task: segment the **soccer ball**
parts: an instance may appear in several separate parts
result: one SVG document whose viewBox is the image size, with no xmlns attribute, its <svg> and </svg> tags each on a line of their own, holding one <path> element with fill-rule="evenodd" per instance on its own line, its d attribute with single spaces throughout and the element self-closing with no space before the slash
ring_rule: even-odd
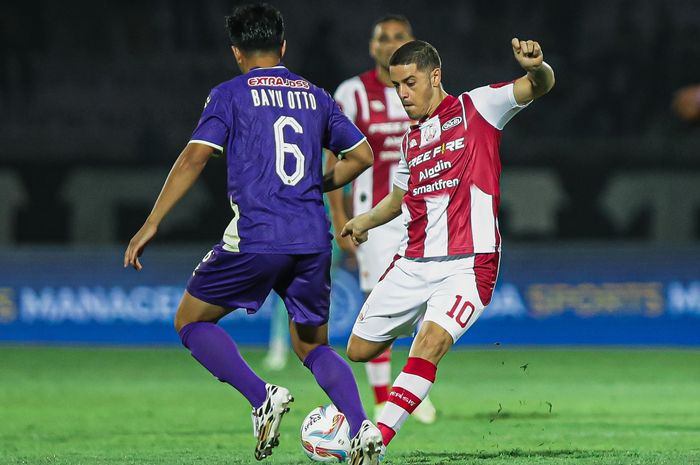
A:
<svg viewBox="0 0 700 465">
<path fill-rule="evenodd" d="M 349 456 L 350 448 L 349 426 L 345 416 L 331 403 L 330 405 L 320 406 L 312 410 L 303 421 L 301 429 L 301 445 L 306 455 L 313 461 L 330 463 L 345 462 Z"/>
</svg>

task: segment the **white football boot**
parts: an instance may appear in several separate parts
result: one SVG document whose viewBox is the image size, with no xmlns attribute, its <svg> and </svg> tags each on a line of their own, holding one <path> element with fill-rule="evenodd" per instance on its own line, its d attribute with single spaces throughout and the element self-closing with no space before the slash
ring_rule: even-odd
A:
<svg viewBox="0 0 700 465">
<path fill-rule="evenodd" d="M 413 417 L 420 422 L 426 424 L 431 424 L 436 421 L 437 413 L 436 409 L 429 397 L 426 397 L 415 409 L 412 414 L 412 418 Z"/>
<path fill-rule="evenodd" d="M 378 465 L 383 449 L 382 436 L 380 430 L 368 420 L 362 422 L 359 432 L 351 439 L 349 465 Z"/>
<path fill-rule="evenodd" d="M 255 451 L 255 459 L 262 460 L 272 454 L 272 448 L 279 446 L 279 433 L 280 423 L 283 415 L 289 411 L 289 404 L 294 400 L 290 393 L 286 388 L 269 384 L 265 384 L 267 395 L 265 400 L 260 407 L 252 410 L 253 432 L 257 439 Z"/>
</svg>

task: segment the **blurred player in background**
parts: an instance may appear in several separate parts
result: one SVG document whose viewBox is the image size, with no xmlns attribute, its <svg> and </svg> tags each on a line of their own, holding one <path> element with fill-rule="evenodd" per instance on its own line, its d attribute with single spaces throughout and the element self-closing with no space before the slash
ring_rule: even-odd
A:
<svg viewBox="0 0 700 465">
<path fill-rule="evenodd" d="M 376 64 L 373 69 L 344 81 L 335 92 L 334 97 L 346 114 L 366 136 L 375 156 L 373 167 L 358 177 L 353 184 L 353 216 L 360 215 L 373 207 L 391 191 L 393 177 L 399 161 L 401 140 L 411 123 L 392 85 L 389 75 L 389 59 L 399 47 L 413 39 L 412 28 L 407 18 L 401 15 L 387 15 L 377 20 L 374 25 L 369 50 Z M 341 189 L 328 194 L 330 210 L 338 244 L 346 253 L 356 253 L 359 269 L 360 286 L 367 296 L 391 262 L 405 233 L 403 221 L 398 217 L 377 228 L 369 240 L 356 248 L 350 239 L 341 237 L 340 233 L 348 218 Z M 375 418 L 389 397 L 389 386 L 391 375 L 391 347 L 366 365 L 368 380 L 373 389 L 375 401 Z M 435 422 L 436 411 L 429 399 L 425 399 L 421 406 L 413 412 L 414 417 L 425 423 Z M 326 170 L 333 167 L 337 159 L 329 155 Z"/>
<path fill-rule="evenodd" d="M 672 105 L 675 112 L 679 118 L 685 121 L 700 121 L 700 84 L 693 85 L 687 86 L 676 91 L 673 100 Z"/>
<path fill-rule="evenodd" d="M 498 271 L 501 243 L 497 217 L 499 206 L 501 164 L 499 154 L 501 131 L 510 119 L 533 100 L 547 93 L 554 84 L 554 72 L 543 60 L 543 54 L 537 42 L 512 39 L 514 57 L 527 74 L 511 82 L 481 87 L 455 97 L 446 93 L 441 84 L 441 61 L 435 48 L 423 41 L 408 42 L 395 52 L 390 61 L 390 76 L 407 114 L 416 122 L 401 141 L 402 155 L 394 180 L 394 189 L 370 211 L 354 218 L 345 225 L 341 235 L 350 235 L 356 244 L 366 241 L 369 230 L 396 218 L 403 211 L 407 226 L 407 236 L 392 264 L 367 299 L 356 321 L 346 350 L 352 361 L 369 361 L 389 347 L 398 336 L 411 335 L 421 315 L 424 321 L 413 342 L 407 363 L 393 384 L 390 398 L 377 421 L 386 447 L 408 417 L 427 395 L 436 378 L 437 365 L 450 348 L 467 330 L 490 302 Z M 421 304 L 428 304 L 423 314 L 416 310 Z M 469 398 L 465 392 L 459 402 Z"/>
<path fill-rule="evenodd" d="M 328 345 L 331 248 L 330 225 L 324 210 L 323 192 L 342 187 L 372 164 L 372 152 L 362 133 L 340 110 L 328 93 L 288 70 L 280 61 L 286 49 L 283 18 L 278 9 L 266 4 L 237 7 L 226 22 L 234 56 L 243 74 L 212 89 L 191 140 L 177 159 L 145 224 L 130 241 L 123 263 L 141 269 L 139 256 L 156 233 L 161 220 L 191 187 L 212 155 L 225 152 L 228 166 L 228 194 L 233 216 L 221 242 L 212 249 L 196 267 L 177 311 L 175 325 L 182 341 L 196 359 L 218 379 L 233 386 L 250 401 L 256 439 L 255 457 L 260 460 L 270 455 L 279 442 L 280 421 L 293 397 L 287 389 L 264 382 L 245 362 L 232 338 L 216 322 L 239 307 L 254 314 L 273 289 L 286 302 L 293 349 L 349 423 L 351 434 L 351 464 L 375 464 L 382 439 L 379 430 L 366 417 L 350 366 Z M 343 155 L 334 170 L 322 175 L 322 147 Z"/>
<path fill-rule="evenodd" d="M 289 346 L 288 319 L 285 305 L 283 300 L 273 293 L 270 297 L 272 309 L 270 315 L 270 333 L 269 337 L 268 350 L 263 360 L 263 364 L 267 370 L 278 371 L 285 369 L 287 363 Z"/>
</svg>

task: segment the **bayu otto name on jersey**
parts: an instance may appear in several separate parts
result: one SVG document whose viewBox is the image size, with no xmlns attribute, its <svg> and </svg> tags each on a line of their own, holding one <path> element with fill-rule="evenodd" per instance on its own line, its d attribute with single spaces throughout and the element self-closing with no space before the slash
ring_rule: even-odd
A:
<svg viewBox="0 0 700 465">
<path fill-rule="evenodd" d="M 463 137 L 444 143 L 435 147 L 431 150 L 425 152 L 408 161 L 409 168 L 414 167 L 448 151 L 453 152 L 464 148 L 464 137 Z"/>
<path fill-rule="evenodd" d="M 257 107 L 262 106 L 266 106 L 282 108 L 309 110 L 316 110 L 317 104 L 315 96 L 310 92 L 294 90 L 287 90 L 267 89 L 263 88 L 261 89 L 250 89 L 253 105 Z"/>
</svg>

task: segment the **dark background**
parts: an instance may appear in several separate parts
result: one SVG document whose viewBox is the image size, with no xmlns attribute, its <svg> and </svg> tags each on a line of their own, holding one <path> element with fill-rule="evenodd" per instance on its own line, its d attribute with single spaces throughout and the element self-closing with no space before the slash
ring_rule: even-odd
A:
<svg viewBox="0 0 700 465">
<path fill-rule="evenodd" d="M 502 154 L 504 173 L 550 173 L 557 180 L 564 200 L 549 214 L 552 227 L 529 230 L 512 226 L 507 203 L 500 222 L 507 240 L 697 242 L 700 236 L 700 126 L 679 121 L 669 106 L 676 88 L 700 81 L 700 8 L 697 1 L 601 0 L 574 3 L 554 1 L 502 2 L 478 1 L 448 1 L 272 2 L 284 12 L 289 50 L 284 64 L 332 92 L 342 80 L 374 66 L 367 52 L 372 21 L 388 12 L 403 13 L 412 21 L 416 37 L 433 43 L 442 55 L 445 90 L 454 94 L 485 84 L 513 79 L 523 74 L 512 57 L 509 40 L 514 36 L 539 40 L 557 78 L 555 89 L 512 121 L 504 132 Z M 75 234 L 76 209 L 64 192 L 75 173 L 108 173 L 128 187 L 130 177 L 145 171 L 159 173 L 158 186 L 191 134 L 210 88 L 238 74 L 223 23 L 233 4 L 226 1 L 105 1 L 42 2 L 1 2 L 0 17 L 0 171 L 6 214 L 1 244 L 53 244 L 127 241 L 149 212 L 154 196 L 148 201 L 118 201 L 112 237 Z M 225 192 L 225 162 L 213 159 L 202 177 L 207 200 L 196 204 L 190 216 L 162 232 L 160 242 L 217 241 L 230 218 Z M 627 200 L 634 208 L 622 219 L 603 206 L 615 180 L 632 175 L 637 187 L 614 199 L 621 212 Z M 659 217 L 683 226 L 683 235 L 659 231 Z M 677 206 L 678 188 L 687 202 L 681 212 Z M 633 198 L 646 187 L 646 200 Z M 94 195 L 88 188 L 81 195 Z"/>
</svg>

